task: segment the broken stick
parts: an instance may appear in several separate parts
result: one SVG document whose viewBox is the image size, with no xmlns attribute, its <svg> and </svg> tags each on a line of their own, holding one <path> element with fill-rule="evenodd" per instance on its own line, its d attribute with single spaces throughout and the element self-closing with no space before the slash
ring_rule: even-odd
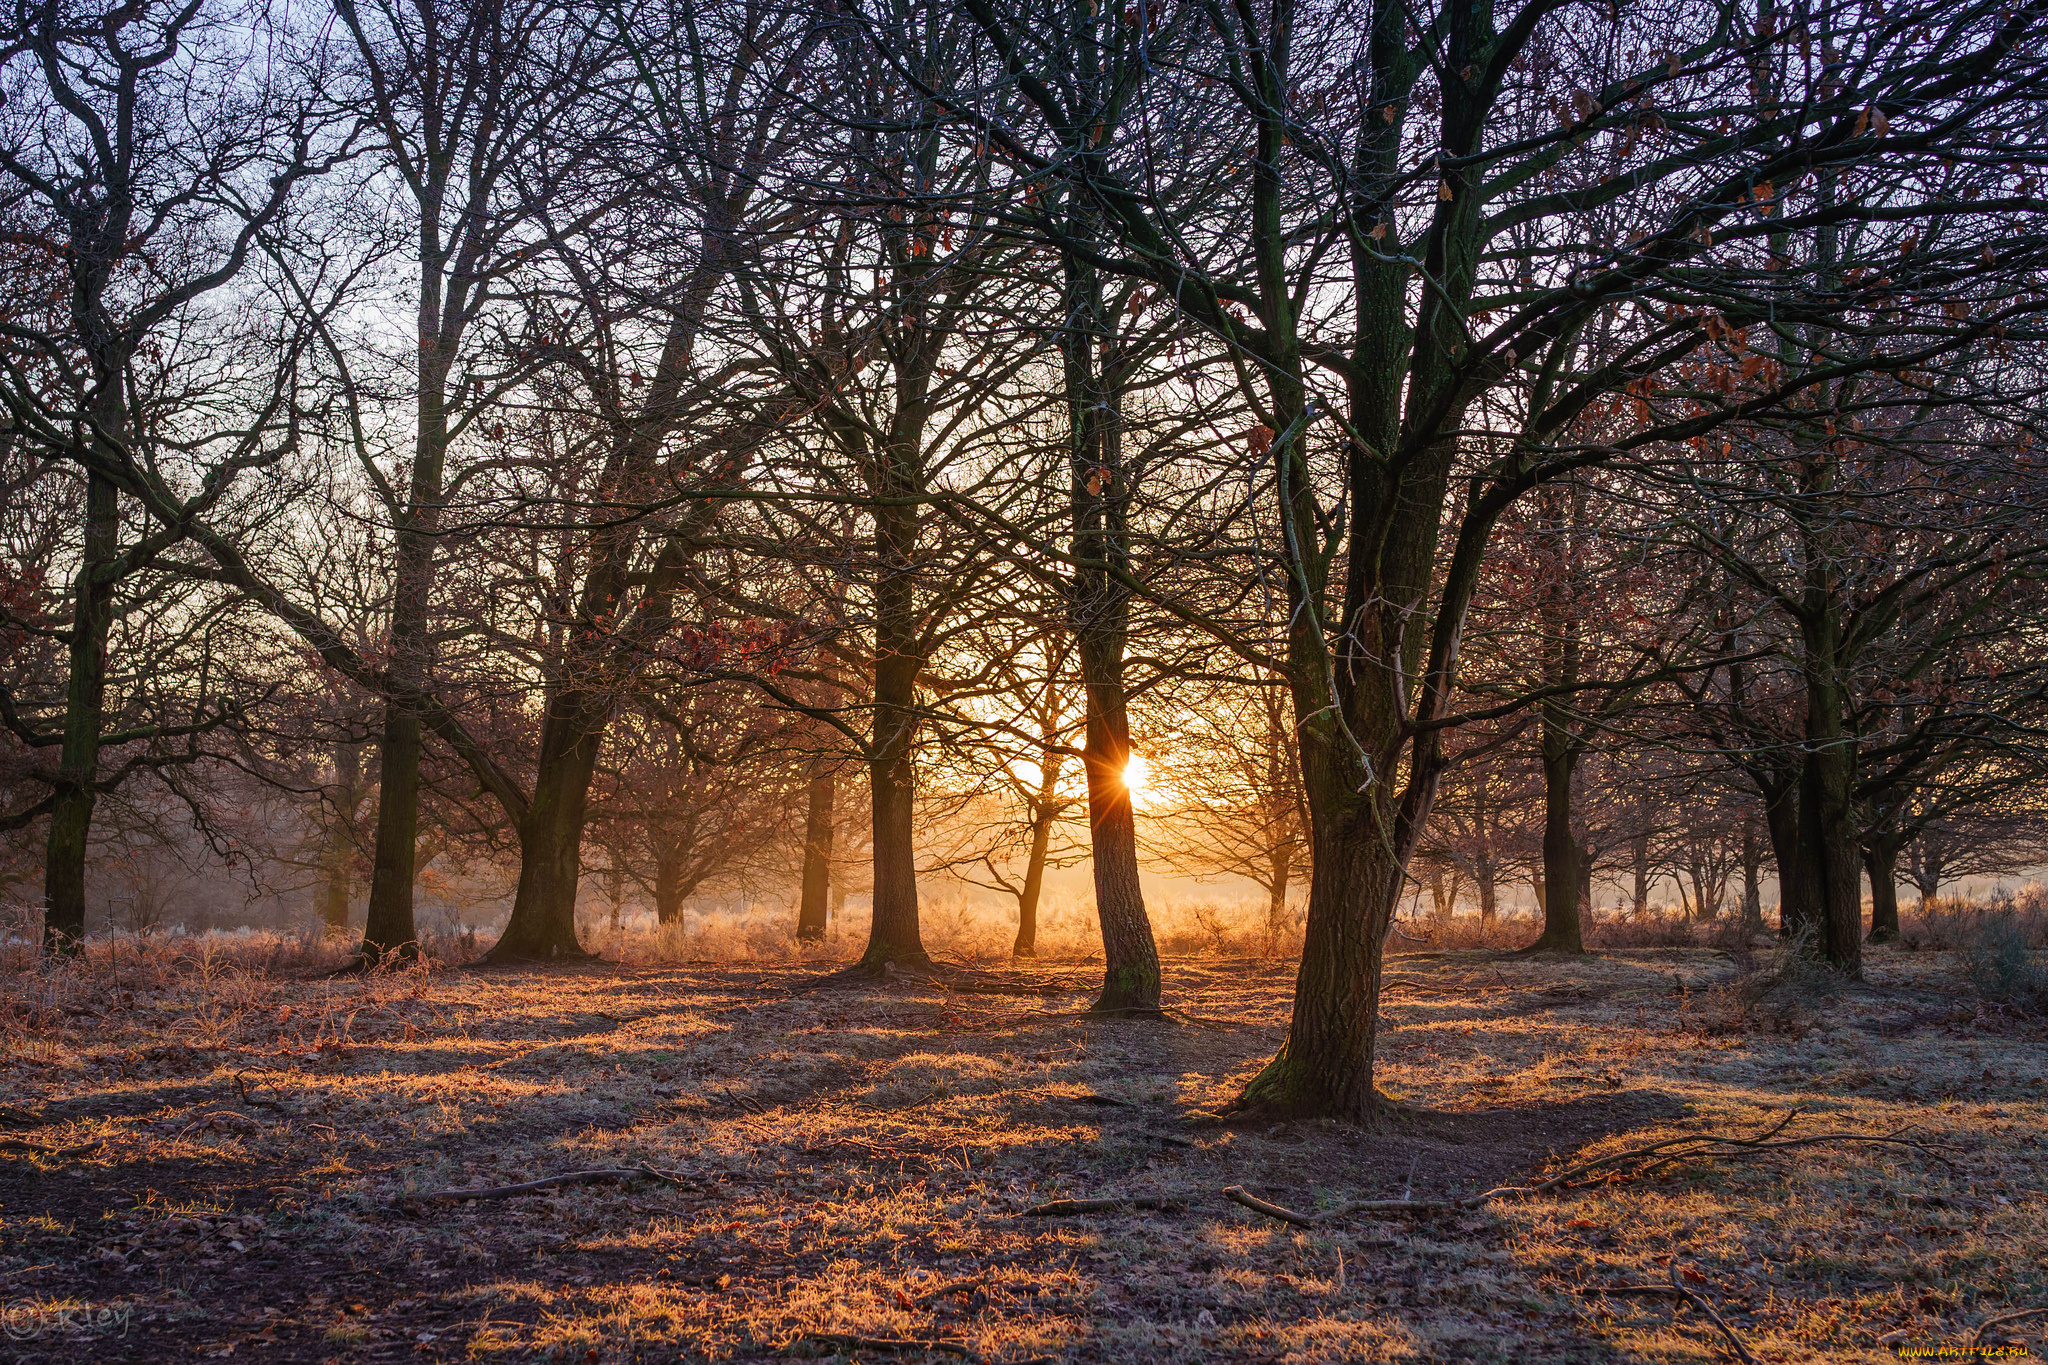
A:
<svg viewBox="0 0 2048 1365">
<path fill-rule="evenodd" d="M 243 1071 L 236 1074 L 235 1083 L 238 1089 L 242 1106 L 267 1109 L 283 1114 L 289 1114 L 287 1107 L 279 1101 L 253 1098 L 250 1093 L 250 1086 L 246 1078 L 247 1073 Z"/>
<path fill-rule="evenodd" d="M 1313 1219 L 1250 1195 L 1240 1186 L 1230 1186 L 1221 1191 L 1225 1197 L 1253 1211 L 1302 1228 L 1312 1228 L 1316 1225 Z"/>
<path fill-rule="evenodd" d="M 105 1146 L 105 1140 L 96 1140 L 65 1147 L 52 1147 L 19 1139 L 0 1139 L 0 1151 L 19 1151 L 39 1156 L 58 1158 L 66 1158 L 84 1155 L 96 1151 Z"/>
<path fill-rule="evenodd" d="M 1706 1297 L 1684 1287 L 1680 1280 L 1680 1268 L 1674 1256 L 1669 1269 L 1671 1284 L 1677 1294 L 1705 1313 L 1728 1340 L 1737 1357 L 1746 1365 L 1760 1365 L 1756 1358 Z"/>
</svg>

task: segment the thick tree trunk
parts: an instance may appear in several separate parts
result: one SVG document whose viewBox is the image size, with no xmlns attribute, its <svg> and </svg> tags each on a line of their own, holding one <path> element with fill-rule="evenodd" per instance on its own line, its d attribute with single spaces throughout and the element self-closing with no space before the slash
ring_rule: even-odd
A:
<svg viewBox="0 0 2048 1365">
<path fill-rule="evenodd" d="M 1632 843 L 1632 868 L 1633 878 L 1631 912 L 1636 918 L 1645 915 L 1648 911 L 1651 867 L 1649 834 L 1643 833 L 1637 835 Z"/>
<path fill-rule="evenodd" d="M 1765 817 L 1780 894 L 1780 935 L 1787 938 L 1797 937 L 1817 923 L 1818 883 L 1807 861 L 1801 839 L 1803 781 L 1795 778 L 1764 788 L 1763 797 Z"/>
<path fill-rule="evenodd" d="M 799 913 L 795 938 L 801 943 L 822 942 L 826 933 L 834 835 L 834 775 L 828 771 L 815 774 L 808 783 Z"/>
<path fill-rule="evenodd" d="M 869 941 L 858 967 L 880 974 L 889 968 L 929 971 L 930 960 L 922 945 L 914 854 L 914 785 L 907 743 L 900 750 L 869 761 L 872 814 L 873 913 Z"/>
<path fill-rule="evenodd" d="M 656 885 L 655 890 L 657 922 L 662 925 L 680 925 L 683 918 L 685 851 L 682 847 L 662 840 L 656 847 Z"/>
<path fill-rule="evenodd" d="M 58 772 L 59 779 L 46 842 L 44 951 L 70 954 L 79 950 L 86 929 L 86 862 L 97 792 L 99 751 L 102 732 L 108 649 L 115 583 L 110 569 L 118 551 L 119 513 L 115 484 L 93 472 L 87 478 L 82 560 L 75 583 L 64 725 Z"/>
<path fill-rule="evenodd" d="M 1359 1120 L 1372 1118 L 1380 1101 L 1374 1086 L 1374 1051 L 1385 934 L 1404 878 L 1365 809 L 1336 826 L 1316 831 L 1310 875 L 1311 905 L 1288 1038 L 1276 1056 L 1249 1084 L 1237 1105 L 1262 1114 L 1331 1116 Z M 1329 913 L 1333 904 L 1343 906 L 1343 913 Z"/>
<path fill-rule="evenodd" d="M 1898 845 L 1888 841 L 1876 841 L 1864 848 L 1864 860 L 1871 890 L 1872 912 L 1868 941 L 1874 943 L 1895 942 L 1901 937 L 1897 891 L 1897 871 Z"/>
<path fill-rule="evenodd" d="M 430 214 L 422 217 L 422 280 L 415 444 L 407 507 L 398 514 L 388 673 L 393 682 L 404 688 L 424 689 L 430 662 L 429 619 L 449 429 L 446 388 L 451 359 L 440 339 L 440 279 L 436 261 L 438 225 Z M 387 699 L 379 763 L 379 796 L 373 868 L 361 955 L 373 961 L 392 951 L 411 957 L 417 951 L 414 906 L 414 850 L 418 834 L 422 726 L 417 714 Z"/>
<path fill-rule="evenodd" d="M 1562 722 L 1546 710 L 1542 746 L 1542 761 L 1545 789 L 1545 815 L 1541 904 L 1545 925 L 1538 939 L 1524 951 L 1584 954 L 1579 897 L 1580 892 L 1579 849 L 1572 833 L 1572 782 L 1577 756 L 1562 731 Z"/>
<path fill-rule="evenodd" d="M 1819 881 L 1819 932 L 1812 946 L 1816 954 L 1836 969 L 1853 976 L 1860 974 L 1862 931 L 1862 866 L 1852 788 L 1855 752 L 1843 725 L 1845 698 L 1840 688 L 1810 663 L 1808 677 L 1808 738 L 1800 802 L 1800 840 L 1808 877 Z M 1823 658 L 1831 657 L 1832 650 L 1813 650 Z"/>
<path fill-rule="evenodd" d="M 1497 916 L 1497 880 L 1491 855 L 1483 855 L 1476 861 L 1475 874 L 1479 897 L 1479 911 L 1482 928 L 1490 928 L 1495 924 Z"/>
<path fill-rule="evenodd" d="M 557 695 L 544 721 L 533 798 L 520 825 L 521 865 L 513 909 L 504 932 L 485 960 L 494 963 L 589 958 L 577 937 L 575 915 L 580 877 L 580 853 L 586 821 L 589 787 L 602 741 L 603 719 L 609 712 L 608 703 L 574 692 Z"/>
</svg>

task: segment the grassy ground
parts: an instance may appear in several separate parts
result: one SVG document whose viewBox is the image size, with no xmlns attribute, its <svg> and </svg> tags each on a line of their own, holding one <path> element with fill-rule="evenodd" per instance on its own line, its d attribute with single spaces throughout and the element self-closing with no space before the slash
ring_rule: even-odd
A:
<svg viewBox="0 0 2048 1365">
<path fill-rule="evenodd" d="M 1673 948 L 1546 962 L 1478 952 L 1400 957 L 1391 967 L 1383 1082 L 1418 1112 L 1372 1133 L 1316 1124 L 1234 1127 L 1210 1117 L 1283 1038 L 1292 964 L 1190 957 L 1169 962 L 1170 1023 L 1087 1021 L 1084 963 L 974 973 L 966 988 L 820 986 L 817 964 L 440 971 L 308 981 L 218 956 L 0 979 L 0 1123 L 0 1357 L 24 1360 L 624 1360 L 1335 1361 L 1340 1360 L 1713 1361 L 1733 1352 L 1703 1313 L 1668 1297 L 1601 1295 L 1599 1286 L 1665 1284 L 1673 1259 L 1760 1361 L 1892 1360 L 1898 1346 L 1958 1346 L 1997 1313 L 2045 1304 L 2048 1050 L 2040 1020 L 1971 1003 L 1945 953 L 1876 950 L 1866 985 L 1830 997 L 1735 970 L 1710 950 Z M 1668 1136 L 1758 1130 L 1802 1106 L 1789 1132 L 1900 1132 L 1943 1149 L 1826 1144 L 1749 1160 L 1708 1162 L 1428 1220 L 1343 1214 L 1350 1199 L 1460 1195 Z M 427 1200 L 422 1194 L 646 1162 L 675 1180 L 592 1185 L 494 1201 Z M 1024 1216 L 1046 1200 L 1149 1196 L 1181 1207 L 1074 1217 Z M 1225 1201 L 1230 1184 L 1321 1219 L 1302 1231 Z M 1991 1340 L 2039 1343 L 2039 1319 L 1992 1329 Z"/>
</svg>

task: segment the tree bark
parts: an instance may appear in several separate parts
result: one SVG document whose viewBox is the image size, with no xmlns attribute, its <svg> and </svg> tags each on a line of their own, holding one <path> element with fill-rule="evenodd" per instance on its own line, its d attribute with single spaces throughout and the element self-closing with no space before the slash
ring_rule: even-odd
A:
<svg viewBox="0 0 2048 1365">
<path fill-rule="evenodd" d="M 1813 951 L 1834 968 L 1852 976 L 1860 974 L 1862 933 L 1862 865 L 1853 795 L 1854 746 L 1843 725 L 1847 696 L 1833 677 L 1832 619 L 1822 622 L 1818 640 L 1809 643 L 1807 673 L 1807 743 L 1800 801 L 1800 841 L 1808 876 L 1819 883 L 1817 903 L 1820 915 Z"/>
<path fill-rule="evenodd" d="M 335 787 L 334 809 L 328 820 L 323 860 L 325 879 L 322 916 L 326 932 L 335 935 L 347 933 L 349 925 L 349 907 L 353 886 L 352 872 L 355 853 L 352 825 L 361 785 L 361 756 L 359 747 L 351 742 L 333 746 L 334 783 Z"/>
<path fill-rule="evenodd" d="M 1266 955 L 1271 956 L 1277 955 L 1287 924 L 1287 898 L 1291 877 L 1292 848 L 1283 844 L 1273 855 L 1269 867 L 1269 893 L 1266 928 Z"/>
<path fill-rule="evenodd" d="M 1057 779 L 1061 764 L 1058 757 L 1048 752 L 1041 755 L 1041 780 L 1037 798 L 1032 808 L 1033 816 L 1025 879 L 1019 895 L 1019 928 L 1012 948 L 1014 957 L 1036 957 L 1037 908 L 1040 902 L 1052 828 L 1060 810 L 1057 804 Z"/>
<path fill-rule="evenodd" d="M 1897 942 L 1901 935 L 1897 891 L 1897 860 L 1899 850 L 1897 844 L 1888 840 L 1878 840 L 1865 845 L 1864 862 L 1871 890 L 1872 912 L 1868 941 L 1874 943 Z"/>
<path fill-rule="evenodd" d="M 658 925 L 680 925 L 683 918 L 683 900 L 687 890 L 684 885 L 685 849 L 666 840 L 659 840 L 656 849 L 656 911 Z"/>
<path fill-rule="evenodd" d="M 494 963 L 589 958 L 578 939 L 575 918 L 580 877 L 580 853 L 587 813 L 589 786 L 602 743 L 603 717 L 609 714 L 609 702 L 570 693 L 557 698 L 544 723 L 533 798 L 520 825 L 521 864 L 513 909 L 504 932 L 485 960 Z"/>
<path fill-rule="evenodd" d="M 1158 1012 L 1161 993 L 1161 968 L 1139 881 L 1134 806 L 1124 774 L 1131 753 L 1124 710 L 1120 647 L 1116 652 L 1114 672 L 1102 667 L 1110 661 L 1097 656 L 1092 667 L 1086 639 L 1081 644 L 1084 674 L 1089 680 L 1084 760 L 1091 828 L 1093 881 L 1105 955 L 1105 976 L 1093 1013 L 1138 1014 Z"/>
<path fill-rule="evenodd" d="M 808 784 L 799 912 L 795 937 L 799 943 L 822 943 L 826 933 L 834 833 L 834 775 L 827 770 L 813 775 Z"/>
<path fill-rule="evenodd" d="M 390 626 L 388 675 L 401 688 L 424 689 L 430 664 L 429 620 L 449 430 L 447 383 L 453 359 L 453 338 L 443 336 L 439 202 L 431 195 L 421 204 L 421 277 L 414 455 L 405 505 L 396 516 L 396 554 Z M 379 795 L 372 878 L 361 954 L 373 961 L 392 951 L 410 957 L 418 952 L 414 908 L 414 849 L 418 834 L 422 725 L 417 713 L 387 697 L 379 764 Z"/>
<path fill-rule="evenodd" d="M 95 471 L 88 474 L 82 560 L 75 580 L 65 715 L 56 793 L 46 842 L 44 951 L 72 954 L 80 950 L 86 927 L 85 877 L 90 833 L 97 795 L 99 748 L 102 733 L 108 644 L 116 579 L 111 571 L 118 552 L 119 515 L 116 485 Z"/>
<path fill-rule="evenodd" d="M 1804 783 L 1797 775 L 1764 786 L 1762 793 L 1766 825 L 1778 879 L 1780 898 L 1780 936 L 1795 938 L 1817 923 L 1818 883 L 1805 856 L 1801 838 L 1801 801 Z"/>
<path fill-rule="evenodd" d="M 1577 754 L 1561 718 L 1545 707 L 1541 744 L 1545 792 L 1545 815 L 1541 904 L 1545 925 L 1538 939 L 1524 951 L 1584 954 L 1580 908 L 1579 849 L 1572 830 L 1572 783 Z"/>
<path fill-rule="evenodd" d="M 1069 253 L 1064 263 L 1066 323 L 1060 339 L 1071 442 L 1070 499 L 1075 568 L 1069 609 L 1085 686 L 1086 704 L 1084 759 L 1091 833 L 1091 867 L 1105 956 L 1104 982 L 1092 1013 L 1157 1014 L 1161 995 L 1161 970 L 1139 878 L 1134 806 L 1124 774 L 1131 755 L 1124 672 L 1130 596 L 1118 575 L 1129 568 L 1126 511 L 1130 491 L 1121 459 L 1120 392 L 1116 377 L 1097 370 L 1094 357 L 1111 336 L 1100 281 L 1092 265 Z M 1077 232 L 1086 237 L 1085 207 L 1076 214 Z"/>
<path fill-rule="evenodd" d="M 1742 836 L 1742 862 L 1743 884 L 1741 911 L 1741 925 L 1745 936 L 1762 932 L 1763 926 L 1760 896 L 1760 878 L 1763 853 L 1753 819 L 1744 821 Z"/>
<path fill-rule="evenodd" d="M 1298 975 L 1289 1035 L 1274 1059 L 1248 1085 L 1237 1107 L 1275 1115 L 1325 1115 L 1361 1120 L 1373 1117 L 1381 1100 L 1374 1087 L 1373 1059 L 1386 928 L 1401 888 L 1401 872 L 1367 817 L 1316 831 L 1310 872 L 1310 895 L 1319 910 L 1335 901 L 1349 904 L 1350 915 L 1310 914 Z"/>
</svg>

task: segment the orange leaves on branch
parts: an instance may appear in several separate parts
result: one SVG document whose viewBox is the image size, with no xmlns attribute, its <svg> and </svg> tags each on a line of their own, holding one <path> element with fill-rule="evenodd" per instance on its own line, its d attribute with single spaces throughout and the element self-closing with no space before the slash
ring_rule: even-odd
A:
<svg viewBox="0 0 2048 1365">
<path fill-rule="evenodd" d="M 1271 427 L 1262 423 L 1254 426 L 1246 434 L 1247 450 L 1255 457 L 1262 457 L 1269 453 L 1276 433 Z"/>
</svg>

